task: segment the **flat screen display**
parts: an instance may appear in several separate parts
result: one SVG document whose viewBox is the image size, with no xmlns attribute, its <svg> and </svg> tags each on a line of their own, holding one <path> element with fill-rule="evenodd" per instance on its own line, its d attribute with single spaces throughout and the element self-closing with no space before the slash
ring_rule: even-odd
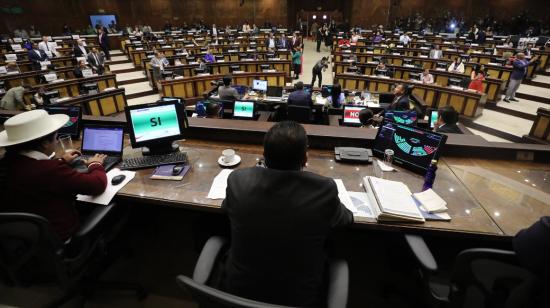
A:
<svg viewBox="0 0 550 308">
<path fill-rule="evenodd" d="M 386 149 L 390 149 L 394 151 L 394 162 L 417 172 L 425 173 L 430 164 L 432 159 L 438 159 L 441 153 L 442 148 L 446 142 L 447 136 L 445 135 L 418 128 L 391 122 L 385 120 L 379 129 L 374 143 L 373 152 L 377 157 L 383 157 Z"/>
<path fill-rule="evenodd" d="M 390 121 L 400 124 L 411 125 L 416 125 L 417 119 L 417 115 L 416 111 L 389 111 L 385 113 L 385 118 L 386 118 Z"/>
<path fill-rule="evenodd" d="M 130 110 L 131 122 L 136 142 L 140 142 L 153 140 L 167 137 L 179 135 L 181 134 L 176 107 L 173 103 L 169 105 L 165 105 L 149 107 L 145 107 L 141 109 L 134 109 Z"/>
<path fill-rule="evenodd" d="M 116 152 L 120 153 L 123 148 L 124 133 L 122 127 L 85 127 L 83 128 L 82 149 L 83 152 L 95 153 Z"/>
<path fill-rule="evenodd" d="M 254 117 L 254 102 L 235 101 L 234 109 L 234 113 L 233 116 L 239 118 L 246 118 L 250 119 Z"/>
<path fill-rule="evenodd" d="M 268 83 L 266 80 L 258 80 L 254 79 L 253 82 L 253 87 L 252 85 L 253 90 L 258 91 L 267 91 Z"/>
<path fill-rule="evenodd" d="M 69 116 L 69 120 L 58 132 L 59 135 L 71 135 L 72 138 L 78 139 L 80 131 L 81 107 L 77 106 L 65 107 L 53 107 L 49 106 L 44 108 L 50 115 L 57 114 L 65 114 Z"/>
<path fill-rule="evenodd" d="M 347 124 L 360 124 L 359 114 L 362 109 L 365 109 L 365 107 L 349 106 L 344 106 L 344 118 L 343 122 Z"/>
<path fill-rule="evenodd" d="M 90 22 L 91 26 L 95 28 L 98 25 L 102 27 L 107 27 L 114 22 L 114 24 L 117 24 L 117 20 L 116 15 L 100 14 L 96 14 L 98 15 L 90 15 Z"/>
<path fill-rule="evenodd" d="M 439 116 L 438 110 L 431 110 L 429 120 L 430 128 L 434 128 Z"/>
</svg>

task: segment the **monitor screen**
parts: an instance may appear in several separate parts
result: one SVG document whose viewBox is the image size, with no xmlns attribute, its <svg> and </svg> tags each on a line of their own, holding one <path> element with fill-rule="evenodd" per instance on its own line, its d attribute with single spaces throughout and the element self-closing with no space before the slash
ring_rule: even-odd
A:
<svg viewBox="0 0 550 308">
<path fill-rule="evenodd" d="M 344 115 L 343 122 L 346 124 L 360 124 L 359 114 L 362 109 L 365 109 L 365 107 L 351 106 L 344 106 Z"/>
<path fill-rule="evenodd" d="M 81 111 L 81 106 L 53 107 L 49 106 L 44 108 L 50 115 L 57 114 L 65 114 L 69 116 L 69 120 L 58 132 L 58 134 L 63 135 L 70 135 L 74 139 L 78 139 L 80 133 Z"/>
<path fill-rule="evenodd" d="M 429 122 L 430 128 L 434 128 L 437 121 L 439 117 L 439 113 L 438 110 L 431 110 L 430 113 L 429 118 Z"/>
<path fill-rule="evenodd" d="M 168 103 L 170 104 L 149 105 L 142 108 L 133 108 L 129 110 L 131 126 L 136 143 L 155 140 L 167 137 L 178 136 L 181 134 L 179 119 L 175 103 Z"/>
<path fill-rule="evenodd" d="M 268 86 L 267 91 L 267 96 L 274 97 L 282 97 L 283 91 L 283 87 L 277 86 Z"/>
<path fill-rule="evenodd" d="M 233 117 L 237 118 L 241 118 L 252 119 L 254 116 L 254 102 L 235 101 Z"/>
<path fill-rule="evenodd" d="M 253 87 L 252 85 L 253 90 L 260 91 L 267 91 L 268 82 L 265 80 L 258 80 L 254 79 L 253 82 Z"/>
<path fill-rule="evenodd" d="M 432 159 L 438 159 L 448 136 L 426 130 L 391 122 L 385 120 L 379 129 L 374 142 L 373 153 L 378 157 L 383 157 L 386 149 L 390 149 L 394 151 L 394 162 L 419 173 L 425 173 L 430 164 Z"/>
<path fill-rule="evenodd" d="M 82 151 L 86 153 L 107 153 L 112 152 L 117 153 L 121 153 L 123 148 L 124 132 L 123 127 L 111 126 L 113 127 L 103 126 L 83 126 Z"/>
<path fill-rule="evenodd" d="M 97 15 L 90 15 L 90 24 L 94 27 L 98 26 L 106 27 L 108 28 L 110 24 L 114 23 L 116 26 L 117 22 L 117 18 L 116 15 L 99 14 Z"/>
<path fill-rule="evenodd" d="M 387 111 L 384 116 L 390 121 L 400 124 L 411 125 L 416 125 L 417 119 L 417 115 L 416 111 Z"/>
</svg>

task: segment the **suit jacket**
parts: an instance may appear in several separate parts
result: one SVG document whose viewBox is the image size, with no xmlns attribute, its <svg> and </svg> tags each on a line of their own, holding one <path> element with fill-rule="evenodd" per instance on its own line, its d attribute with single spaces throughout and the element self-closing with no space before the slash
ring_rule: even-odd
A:
<svg viewBox="0 0 550 308">
<path fill-rule="evenodd" d="M 456 124 L 445 124 L 441 127 L 439 127 L 436 131 L 436 132 L 441 133 L 449 133 L 464 134 Z"/>
<path fill-rule="evenodd" d="M 108 48 L 108 35 L 105 33 L 104 33 L 101 35 L 98 34 L 98 38 L 99 44 L 101 47 L 102 48 Z"/>
<path fill-rule="evenodd" d="M 28 59 L 31 61 L 33 70 L 40 70 L 41 68 L 40 62 L 45 61 L 48 59 L 46 53 L 43 51 L 38 49 L 36 50 L 33 49 L 28 52 Z M 40 55 L 39 55 L 35 52 L 38 51 Z"/>
<path fill-rule="evenodd" d="M 307 107 L 311 107 L 313 104 L 310 93 L 309 95 L 305 90 L 296 90 L 291 93 L 290 94 L 287 101 L 288 105 L 302 106 Z"/>
<path fill-rule="evenodd" d="M 228 292 L 247 298 L 283 305 L 302 306 L 313 306 L 318 304 L 324 293 L 323 286 L 326 260 L 325 249 L 327 238 L 332 228 L 353 223 L 353 214 L 340 203 L 335 182 L 331 179 L 305 171 L 287 171 L 258 167 L 235 170 L 229 177 L 225 199 L 221 207 L 227 212 L 230 221 L 232 242 L 226 265 L 223 286 Z"/>
<path fill-rule="evenodd" d="M 269 44 L 270 38 L 266 38 L 265 41 L 265 47 L 268 48 L 269 48 Z M 274 48 L 278 47 L 277 46 L 277 39 L 275 38 L 273 38 L 274 44 Z"/>
<path fill-rule="evenodd" d="M 88 52 L 86 48 L 87 47 L 81 46 L 83 47 L 85 52 L 81 52 L 83 51 L 79 48 L 79 45 L 75 45 L 73 49 L 74 56 L 77 57 L 87 57 L 85 56 L 89 53 Z"/>
<path fill-rule="evenodd" d="M 83 76 L 82 69 L 80 67 L 76 67 L 73 71 L 73 73 L 76 79 L 77 78 L 83 78 Z"/>
<path fill-rule="evenodd" d="M 94 58 L 93 53 L 90 52 L 87 57 L 87 61 L 91 67 L 97 70 L 97 69 L 104 66 L 105 61 L 105 57 L 102 53 L 98 53 L 97 55 L 98 61 L 96 61 L 95 56 Z"/>
<path fill-rule="evenodd" d="M 286 37 L 283 42 L 283 39 L 279 39 L 276 43 L 277 48 L 284 49 L 289 49 L 289 48 L 291 41 L 289 41 Z"/>
<path fill-rule="evenodd" d="M 410 109 L 409 97 L 408 95 L 404 95 L 395 100 L 394 98 L 394 100 L 386 110 L 387 111 L 406 111 Z"/>
</svg>

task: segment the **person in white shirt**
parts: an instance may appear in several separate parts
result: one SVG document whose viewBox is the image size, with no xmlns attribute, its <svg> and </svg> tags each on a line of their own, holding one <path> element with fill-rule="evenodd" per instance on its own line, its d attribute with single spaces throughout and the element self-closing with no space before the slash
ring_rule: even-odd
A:
<svg viewBox="0 0 550 308">
<path fill-rule="evenodd" d="M 84 45 L 84 41 L 82 39 L 78 39 L 77 41 L 77 45 L 74 47 L 73 52 L 75 57 L 86 57 L 88 52 L 87 51 Z"/>
<path fill-rule="evenodd" d="M 361 37 L 357 32 L 354 32 L 351 38 L 351 43 L 357 43 L 358 41 Z"/>
<path fill-rule="evenodd" d="M 427 84 L 433 84 L 434 82 L 434 78 L 432 74 L 430 73 L 429 69 L 425 69 L 422 74 L 421 81 L 422 79 L 422 83 Z"/>
<path fill-rule="evenodd" d="M 213 23 L 212 28 L 211 34 L 213 37 L 217 37 L 218 33 L 218 31 L 215 23 L 214 25 Z"/>
<path fill-rule="evenodd" d="M 462 61 L 461 57 L 456 57 L 454 62 L 449 66 L 448 71 L 448 72 L 455 73 L 463 74 L 465 70 L 464 64 Z"/>
<path fill-rule="evenodd" d="M 270 33 L 268 38 L 266 40 L 266 45 L 267 49 L 271 51 L 275 50 L 276 42 L 275 43 L 275 38 L 273 34 L 274 33 Z"/>
<path fill-rule="evenodd" d="M 400 37 L 399 39 L 400 43 L 401 43 L 405 46 L 408 46 L 412 39 L 409 37 L 407 33 L 403 33 Z"/>
<path fill-rule="evenodd" d="M 242 31 L 245 33 L 249 33 L 251 30 L 249 23 L 246 20 L 244 24 L 243 23 Z"/>
<path fill-rule="evenodd" d="M 431 59 L 438 59 L 442 58 L 442 50 L 440 50 L 439 45 L 434 45 L 434 49 L 431 50 L 429 55 Z"/>
<path fill-rule="evenodd" d="M 52 42 L 49 42 L 47 37 L 43 35 L 42 40 L 38 45 L 38 48 L 43 51 L 50 57 L 50 53 L 53 56 L 57 56 L 56 48 Z"/>
</svg>

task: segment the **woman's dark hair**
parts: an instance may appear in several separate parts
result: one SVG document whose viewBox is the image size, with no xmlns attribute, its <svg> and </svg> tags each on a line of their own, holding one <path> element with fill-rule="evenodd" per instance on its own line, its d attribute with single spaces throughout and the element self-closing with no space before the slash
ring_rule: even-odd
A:
<svg viewBox="0 0 550 308">
<path fill-rule="evenodd" d="M 342 89 L 340 83 L 339 85 L 338 83 L 333 85 L 331 93 L 332 101 L 332 106 L 335 108 L 339 108 L 340 106 L 339 97 L 340 99 L 340 94 L 342 93 Z"/>
<path fill-rule="evenodd" d="M 34 140 L 29 141 L 24 143 L 6 147 L 5 149 L 6 151 L 6 155 L 12 155 L 22 151 L 39 150 L 44 142 L 54 142 L 57 131 L 54 132 L 47 135 Z"/>
<path fill-rule="evenodd" d="M 282 121 L 272 126 L 266 134 L 264 140 L 264 153 L 265 163 L 268 168 L 283 170 L 299 170 L 302 168 L 307 150 L 307 135 L 303 126 L 293 121 Z"/>
</svg>

